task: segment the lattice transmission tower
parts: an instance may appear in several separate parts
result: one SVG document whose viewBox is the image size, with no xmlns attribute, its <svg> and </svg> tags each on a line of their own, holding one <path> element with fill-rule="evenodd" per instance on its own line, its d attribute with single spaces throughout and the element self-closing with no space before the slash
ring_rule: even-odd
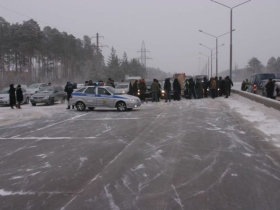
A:
<svg viewBox="0 0 280 210">
<path fill-rule="evenodd" d="M 151 59 L 153 58 L 151 58 L 146 56 L 146 53 L 151 51 L 147 51 L 145 45 L 144 40 L 142 43 L 141 50 L 139 51 L 137 51 L 141 53 L 140 62 L 144 67 L 144 68 L 147 73 L 147 77 L 149 78 L 149 73 L 146 68 L 146 60 Z"/>
</svg>

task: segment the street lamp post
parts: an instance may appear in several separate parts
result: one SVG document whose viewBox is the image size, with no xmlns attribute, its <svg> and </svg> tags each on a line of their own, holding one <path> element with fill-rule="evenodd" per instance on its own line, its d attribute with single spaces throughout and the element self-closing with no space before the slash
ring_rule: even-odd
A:
<svg viewBox="0 0 280 210">
<path fill-rule="evenodd" d="M 228 32 L 218 36 L 215 36 L 211 34 L 205 32 L 201 30 L 198 31 L 200 32 L 215 38 L 216 40 L 216 77 L 218 77 L 218 38 L 230 33 L 232 32 Z M 233 32 L 235 30 L 234 28 Z"/>
<path fill-rule="evenodd" d="M 205 68 L 207 73 L 207 64 L 208 62 L 206 60 L 199 58 L 199 63 L 203 64 L 204 67 L 201 74 L 203 74 L 204 70 Z"/>
<path fill-rule="evenodd" d="M 207 46 L 200 43 L 200 45 L 210 50 L 211 52 L 211 78 L 212 76 L 212 66 L 213 68 L 212 62 L 213 58 L 212 55 L 213 55 L 212 51 L 217 48 L 211 48 Z M 224 44 L 223 44 L 219 46 L 218 47 L 218 48 L 222 46 L 224 46 Z"/>
<path fill-rule="evenodd" d="M 200 54 L 207 57 L 208 61 L 207 63 L 208 65 L 208 73 L 207 74 L 209 79 L 209 59 L 211 56 L 212 55 L 209 56 L 202 53 L 198 53 Z"/>
<path fill-rule="evenodd" d="M 251 0 L 246 1 L 233 7 L 228 6 L 216 1 L 212 0 L 211 1 L 220 5 L 226 7 L 230 9 L 230 77 L 232 80 L 232 48 L 233 50 L 232 45 L 232 25 L 233 25 L 232 23 L 233 9 L 246 3 L 250 2 Z"/>
</svg>

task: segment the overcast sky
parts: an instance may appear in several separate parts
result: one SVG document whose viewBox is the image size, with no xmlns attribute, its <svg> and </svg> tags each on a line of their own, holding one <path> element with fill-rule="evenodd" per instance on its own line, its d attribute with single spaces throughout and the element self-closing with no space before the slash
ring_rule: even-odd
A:
<svg viewBox="0 0 280 210">
<path fill-rule="evenodd" d="M 111 47 L 115 48 L 120 59 L 125 51 L 129 58 L 140 58 L 141 43 L 145 41 L 146 49 L 150 51 L 147 55 L 153 59 L 147 61 L 147 66 L 158 68 L 167 72 L 184 72 L 188 74 L 199 74 L 203 68 L 203 64 L 199 62 L 199 58 L 204 59 L 208 58 L 198 53 L 210 54 L 210 50 L 199 45 L 201 43 L 215 49 L 215 39 L 198 31 L 201 30 L 217 36 L 230 31 L 230 9 L 207 0 L 89 0 L 0 0 L 0 15 L 10 23 L 21 23 L 32 18 L 37 21 L 42 28 L 47 25 L 81 38 L 85 35 L 92 37 L 97 33 L 105 38 L 100 39 L 101 44 L 108 45 L 110 48 L 103 48 L 103 53 L 106 59 L 110 53 Z M 280 15 L 280 0 L 253 0 L 233 10 L 233 28 L 237 30 L 233 32 L 233 70 L 236 64 L 239 68 L 245 67 L 250 58 L 257 57 L 265 66 L 270 57 L 280 57 L 280 31 L 279 27 Z M 229 34 L 219 38 L 219 44 L 226 44 L 219 48 L 219 72 L 229 68 L 229 56 L 230 38 Z M 215 0 L 230 6 L 237 5 L 247 0 Z M 213 74 L 215 67 L 215 59 L 213 65 Z"/>
</svg>

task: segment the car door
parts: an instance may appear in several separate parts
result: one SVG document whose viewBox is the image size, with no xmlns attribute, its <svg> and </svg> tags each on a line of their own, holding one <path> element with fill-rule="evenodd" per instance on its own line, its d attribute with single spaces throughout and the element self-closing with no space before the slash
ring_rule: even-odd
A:
<svg viewBox="0 0 280 210">
<path fill-rule="evenodd" d="M 97 92 L 96 98 L 97 106 L 100 107 L 112 107 L 112 97 L 109 91 L 106 90 L 106 88 L 100 87 L 98 87 Z"/>
<path fill-rule="evenodd" d="M 84 94 L 85 92 L 85 100 L 86 106 L 91 107 L 96 107 L 96 87 L 91 86 L 93 87 L 89 87 L 85 90 Z"/>
<path fill-rule="evenodd" d="M 54 99 L 54 102 L 57 102 L 59 100 L 58 91 L 57 87 L 55 87 L 54 86 L 53 91 L 51 94 Z"/>
<path fill-rule="evenodd" d="M 58 94 L 58 101 L 62 101 L 65 95 L 65 93 L 62 87 L 58 86 L 57 88 Z"/>
</svg>

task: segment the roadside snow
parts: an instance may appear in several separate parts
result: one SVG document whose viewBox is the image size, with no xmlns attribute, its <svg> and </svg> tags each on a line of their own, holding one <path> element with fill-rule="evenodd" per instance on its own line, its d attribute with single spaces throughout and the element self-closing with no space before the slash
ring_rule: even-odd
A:
<svg viewBox="0 0 280 210">
<path fill-rule="evenodd" d="M 20 107 L 23 109 L 12 109 L 8 106 L 0 106 L 0 126 L 14 124 L 12 123 L 23 122 L 25 123 L 21 126 L 27 126 L 25 125 L 32 124 L 29 120 L 37 119 L 46 116 L 50 117 L 55 114 L 58 113 L 65 111 L 66 105 L 67 104 L 61 104 L 57 103 L 51 106 L 44 105 L 32 106 L 31 104 L 23 105 Z"/>
<path fill-rule="evenodd" d="M 265 106 L 261 104 L 248 99 L 237 94 L 233 94 L 227 99 L 225 99 L 225 102 L 229 105 L 231 109 L 237 112 L 246 120 L 253 122 L 254 127 L 256 128 L 267 135 L 271 137 L 272 142 L 275 146 L 280 147 L 280 113 L 278 110 L 271 108 Z"/>
</svg>

